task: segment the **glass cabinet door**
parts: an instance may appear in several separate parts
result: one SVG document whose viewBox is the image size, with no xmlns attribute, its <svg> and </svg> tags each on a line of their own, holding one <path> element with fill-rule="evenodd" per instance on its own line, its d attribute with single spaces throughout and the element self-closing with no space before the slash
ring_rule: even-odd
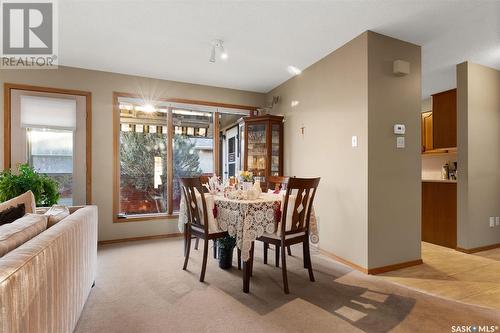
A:
<svg viewBox="0 0 500 333">
<path fill-rule="evenodd" d="M 271 137 L 271 170 L 270 174 L 273 176 L 280 176 L 280 162 L 281 153 L 280 148 L 281 150 L 280 144 L 281 128 L 281 124 L 272 124 Z"/>
<path fill-rule="evenodd" d="M 266 172 L 267 162 L 267 148 L 266 139 L 267 127 L 267 123 L 251 123 L 247 125 L 248 144 L 247 142 L 248 151 L 247 162 L 248 167 L 248 171 L 252 172 L 254 176 L 265 176 Z"/>
</svg>

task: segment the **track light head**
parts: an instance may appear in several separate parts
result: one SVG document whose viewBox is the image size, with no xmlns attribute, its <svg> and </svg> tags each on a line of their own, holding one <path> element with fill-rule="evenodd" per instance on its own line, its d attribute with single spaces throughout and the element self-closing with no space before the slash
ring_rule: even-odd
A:
<svg viewBox="0 0 500 333">
<path fill-rule="evenodd" d="M 214 63 L 215 63 L 216 59 L 215 57 L 216 49 L 215 51 L 215 46 L 212 46 L 211 50 L 210 59 L 209 57 L 209 62 Z"/>
<path fill-rule="evenodd" d="M 219 39 L 216 39 L 212 41 L 212 43 L 211 54 L 209 60 L 211 63 L 215 63 L 216 59 L 216 54 L 217 50 L 219 51 L 219 55 L 222 60 L 226 60 L 228 58 L 228 54 L 224 48 L 223 43 L 223 41 Z"/>
</svg>

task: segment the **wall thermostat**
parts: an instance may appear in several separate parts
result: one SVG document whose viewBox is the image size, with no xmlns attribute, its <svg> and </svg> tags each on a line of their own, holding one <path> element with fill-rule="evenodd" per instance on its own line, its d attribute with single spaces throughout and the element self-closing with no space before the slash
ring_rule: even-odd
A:
<svg viewBox="0 0 500 333">
<path fill-rule="evenodd" d="M 403 124 L 395 124 L 394 127 L 394 134 L 399 135 L 404 135 L 405 133 L 405 125 Z"/>
</svg>

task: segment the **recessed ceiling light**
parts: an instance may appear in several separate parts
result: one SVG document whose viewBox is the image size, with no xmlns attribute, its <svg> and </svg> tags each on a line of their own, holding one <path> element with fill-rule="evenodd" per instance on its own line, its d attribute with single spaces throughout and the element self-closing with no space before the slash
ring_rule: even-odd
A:
<svg viewBox="0 0 500 333">
<path fill-rule="evenodd" d="M 290 74 L 295 75 L 299 75 L 303 72 L 301 70 L 294 66 L 290 65 L 287 68 L 287 70 Z"/>
<path fill-rule="evenodd" d="M 224 60 L 225 60 L 229 57 L 228 56 L 227 52 L 223 51 L 220 55 L 220 58 Z"/>
</svg>

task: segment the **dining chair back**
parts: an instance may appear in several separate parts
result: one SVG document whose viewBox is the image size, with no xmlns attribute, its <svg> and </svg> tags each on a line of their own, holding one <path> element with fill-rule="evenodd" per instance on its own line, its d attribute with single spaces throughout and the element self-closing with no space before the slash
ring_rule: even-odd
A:
<svg viewBox="0 0 500 333">
<path fill-rule="evenodd" d="M 202 230 L 208 234 L 208 222 L 207 207 L 204 193 L 201 181 L 197 176 L 192 178 L 180 178 L 182 188 L 185 196 L 187 210 L 188 212 L 188 222 L 191 226 Z M 202 207 L 199 207 L 197 193 L 201 199 Z M 200 216 L 200 211 L 202 212 L 202 216 Z"/>
<path fill-rule="evenodd" d="M 210 232 L 209 227 L 209 219 L 205 195 L 201 181 L 199 177 L 194 177 L 192 178 L 180 178 L 181 187 L 184 196 L 187 213 L 188 221 L 185 227 L 185 261 L 182 269 L 186 271 L 189 258 L 192 237 L 196 238 L 196 250 L 197 248 L 198 240 L 203 238 L 204 242 L 202 267 L 200 277 L 200 282 L 203 282 L 205 275 L 207 262 L 208 246 L 208 240 L 214 240 L 214 259 L 216 256 L 216 240 L 227 235 L 227 232 L 215 231 Z M 200 198 L 201 204 L 201 208 L 200 206 L 198 198 Z"/>
<path fill-rule="evenodd" d="M 287 188 L 284 201 L 281 223 L 281 234 L 283 238 L 287 235 L 300 233 L 302 232 L 309 233 L 310 216 L 314 199 L 320 178 L 290 178 L 288 182 Z M 289 205 L 290 200 L 294 197 L 293 205 Z M 287 221 L 287 218 L 291 218 L 291 221 Z M 291 208 L 291 212 L 287 211 Z"/>
<path fill-rule="evenodd" d="M 289 294 L 285 249 L 293 245 L 302 243 L 304 267 L 308 270 L 310 281 L 314 281 L 309 245 L 309 229 L 310 219 L 313 203 L 320 178 L 297 178 L 293 177 L 288 180 L 286 192 L 284 199 L 280 222 L 278 224 L 278 232 L 274 234 L 265 234 L 257 239 L 264 242 L 264 263 L 267 264 L 267 252 L 270 243 L 276 245 L 276 266 L 279 266 L 279 257 L 281 251 L 281 258 L 284 293 Z"/>
<path fill-rule="evenodd" d="M 204 193 L 209 193 L 209 189 L 205 186 L 203 185 L 208 185 L 209 183 L 210 176 L 206 175 L 203 175 L 199 176 L 200 181 L 202 185 L 202 189 Z"/>
<path fill-rule="evenodd" d="M 282 176 L 270 176 L 266 178 L 267 188 L 267 190 L 286 190 L 287 185 L 289 181 L 290 177 Z"/>
</svg>

